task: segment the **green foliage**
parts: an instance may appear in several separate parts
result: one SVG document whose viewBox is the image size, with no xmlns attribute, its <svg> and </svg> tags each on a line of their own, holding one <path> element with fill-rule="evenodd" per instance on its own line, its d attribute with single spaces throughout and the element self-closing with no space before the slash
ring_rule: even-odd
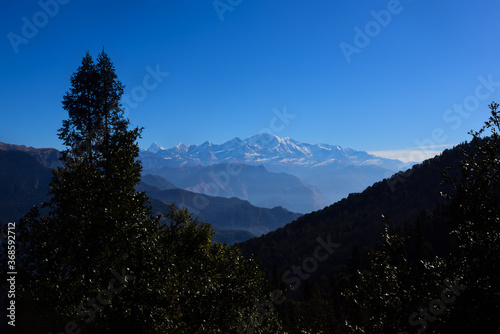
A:
<svg viewBox="0 0 500 334">
<path fill-rule="evenodd" d="M 254 260 L 245 260 L 238 248 L 233 247 L 229 248 L 222 244 L 212 242 L 214 231 L 209 224 L 200 224 L 185 210 L 176 210 L 173 206 L 166 216 L 167 220 L 161 239 L 162 251 L 168 261 L 164 264 L 166 272 L 164 276 L 165 281 L 164 290 L 157 295 L 162 297 L 158 304 L 164 305 L 169 318 L 174 322 L 167 332 L 184 333 L 278 333 L 280 328 L 273 310 L 265 313 L 265 319 L 253 328 L 248 319 L 249 315 L 259 315 L 258 305 L 266 299 L 267 293 L 263 285 L 263 274 Z"/>
<path fill-rule="evenodd" d="M 140 134 L 140 129 L 127 130 L 129 121 L 123 118 L 118 102 L 123 90 L 108 56 L 103 51 L 98 58 L 98 63 L 94 64 L 88 53 L 77 72 L 71 77 L 72 87 L 63 99 L 63 107 L 68 111 L 69 119 L 64 121 L 58 135 L 69 148 L 63 152 L 64 166 L 53 171 L 53 177 L 50 186 L 51 201 L 45 205 L 50 214 L 41 217 L 36 207 L 25 216 L 20 225 L 22 254 L 19 263 L 26 275 L 21 294 L 24 300 L 31 300 L 33 314 L 41 313 L 39 317 L 44 326 L 52 330 L 62 327 L 72 319 L 82 328 L 96 332 L 116 326 L 119 322 L 137 329 L 144 327 L 147 317 L 135 300 L 116 296 L 96 307 L 90 301 L 103 291 L 108 291 L 114 271 L 134 276 L 139 287 L 143 281 L 142 269 L 159 263 L 161 252 L 156 242 L 161 232 L 157 218 L 152 217 L 148 200 L 144 193 L 137 193 L 134 187 L 139 182 L 141 167 L 137 159 L 139 151 L 136 141 Z"/>
<path fill-rule="evenodd" d="M 269 235 L 246 243 L 244 247 L 262 255 L 273 267 L 277 287 L 281 271 L 315 246 L 313 238 L 304 243 L 303 235 L 329 235 L 344 245 L 361 245 L 339 249 L 305 282 L 301 301 L 289 300 L 279 306 L 264 283 L 264 276 L 253 258 L 245 259 L 239 249 L 213 242 L 214 232 L 209 224 L 201 224 L 186 211 L 171 206 L 160 224 L 160 217 L 154 217 L 146 194 L 135 190 L 141 174 L 137 142 L 142 129 L 130 129 L 119 103 L 123 90 L 108 56 L 102 51 L 95 64 L 88 53 L 71 79 L 72 86 L 62 102 L 69 116 L 58 133 L 67 148 L 63 155 L 64 166 L 54 171 L 50 188 L 51 201 L 45 204 L 48 215 L 42 215 L 36 206 L 18 224 L 18 318 L 24 332 L 63 331 L 69 327 L 92 333 L 124 332 L 147 333 L 284 333 L 277 316 L 276 307 L 291 333 L 321 333 L 340 332 L 363 333 L 454 333 L 497 332 L 500 328 L 500 158 L 500 114 L 496 103 L 490 104 L 491 116 L 482 129 L 469 132 L 473 137 L 471 145 L 460 145 L 463 156 L 458 175 L 449 168 L 447 176 L 449 206 L 437 201 L 438 171 L 455 159 L 456 150 L 445 153 L 431 162 L 413 167 L 400 181 L 387 180 L 320 211 L 307 215 Z M 451 220 L 453 248 L 449 257 L 439 258 L 434 255 L 446 253 L 444 224 Z M 401 232 L 390 232 L 388 220 L 384 216 L 385 230 L 374 217 L 382 211 L 390 213 Z M 364 267 L 366 247 L 375 245 L 375 235 L 382 230 L 382 246 L 371 252 L 368 265 Z M 352 254 L 350 268 L 337 266 Z M 330 277 L 318 283 L 317 276 Z"/>
<path fill-rule="evenodd" d="M 268 271 L 274 263 L 275 272 L 282 272 L 295 259 L 304 257 L 308 243 L 318 235 L 333 234 L 341 245 L 360 245 L 361 249 L 346 247 L 335 252 L 323 265 L 331 270 L 329 274 L 330 284 L 320 286 L 320 294 L 304 290 L 301 301 L 288 301 L 280 311 L 287 330 L 293 333 L 310 330 L 314 332 L 389 333 L 492 333 L 500 330 L 500 231 L 500 115 L 497 103 L 491 103 L 491 116 L 482 129 L 469 132 L 473 137 L 472 142 L 463 144 L 390 179 L 373 185 L 360 194 L 355 194 L 320 211 L 305 215 L 283 228 L 262 237 L 250 240 L 242 245 L 244 252 L 257 254 L 265 259 Z M 366 250 L 376 246 L 375 237 L 383 228 L 374 216 L 383 212 L 388 214 L 397 230 L 389 233 L 388 223 L 382 235 L 382 246 L 369 254 L 369 260 L 365 261 Z M 316 316 L 326 310 L 329 316 L 324 319 L 307 313 L 321 304 Z M 311 276 L 312 286 L 325 271 L 319 270 Z M 448 201 L 440 200 L 440 192 L 447 194 Z M 351 253 L 351 266 L 345 266 L 348 258 L 347 252 Z M 336 325 L 328 329 L 331 319 L 335 319 Z M 446 181 L 440 186 L 445 169 Z"/>
<path fill-rule="evenodd" d="M 68 156 L 79 157 L 86 156 L 92 163 L 94 158 L 106 161 L 114 156 L 113 147 L 109 146 L 120 141 L 112 138 L 113 134 L 126 133 L 129 121 L 122 117 L 123 111 L 119 102 L 123 92 L 124 86 L 117 78 L 113 64 L 104 51 L 99 54 L 95 65 L 89 53 L 83 58 L 82 64 L 71 78 L 72 87 L 65 95 L 63 101 L 63 107 L 69 114 L 69 119 L 63 121 L 63 126 L 59 131 L 59 137 L 68 148 L 63 154 L 64 160 L 68 163 Z"/>
<path fill-rule="evenodd" d="M 380 223 L 380 214 L 383 213 L 390 217 L 392 223 L 396 226 L 405 226 L 412 223 L 423 210 L 433 211 L 436 205 L 445 201 L 440 194 L 441 189 L 441 170 L 446 166 L 458 162 L 457 152 L 449 151 L 427 163 L 416 165 L 403 174 L 399 182 L 389 179 L 378 182 L 364 190 L 361 194 L 351 194 L 346 198 L 320 210 L 304 215 L 293 222 L 281 228 L 260 237 L 249 240 L 240 245 L 244 255 L 253 254 L 260 259 L 263 268 L 270 273 L 275 262 L 279 273 L 289 269 L 295 263 L 296 259 L 301 259 L 309 252 L 314 249 L 317 236 L 326 236 L 331 235 L 333 241 L 343 244 L 315 272 L 311 274 L 311 278 L 316 280 L 323 275 L 328 275 L 330 268 L 345 264 L 352 252 L 352 246 L 356 244 L 361 248 L 374 247 L 380 242 L 379 237 L 384 225 Z M 443 245 L 442 239 L 447 238 L 448 230 L 443 228 L 447 222 L 436 222 L 442 226 L 435 226 L 436 242 L 432 247 Z M 441 251 L 438 255 L 443 256 L 447 249 L 435 248 Z M 434 255 L 431 251 L 430 256 Z"/>
<path fill-rule="evenodd" d="M 347 326 L 350 333 L 398 333 L 409 326 L 409 316 L 425 303 L 439 295 L 439 287 L 444 264 L 438 259 L 434 263 L 422 262 L 410 263 L 405 255 L 408 248 L 409 239 L 396 234 L 389 233 L 389 221 L 384 217 L 385 225 L 385 230 L 382 234 L 383 243 L 381 249 L 371 253 L 369 267 L 365 270 L 358 272 L 356 284 L 343 293 L 352 312 L 347 319 Z"/>
<path fill-rule="evenodd" d="M 457 246 L 446 259 L 435 258 L 431 261 L 421 261 L 425 254 L 425 244 L 422 233 L 422 222 L 427 219 L 421 214 L 418 218 L 412 244 L 402 236 L 389 234 L 386 221 L 386 230 L 383 236 L 383 247 L 371 255 L 369 268 L 353 277 L 356 284 L 345 290 L 344 295 L 352 305 L 347 317 L 348 329 L 353 333 L 423 333 L 456 333 L 497 332 L 500 328 L 499 314 L 500 308 L 500 268 L 498 260 L 500 256 L 500 140 L 499 135 L 500 125 L 499 104 L 491 103 L 491 116 L 481 130 L 469 132 L 473 137 L 471 145 L 460 146 L 463 155 L 458 176 L 449 167 L 446 182 L 452 187 L 447 196 L 451 200 L 450 215 L 452 230 L 450 234 Z M 405 252 L 411 248 L 414 252 L 414 262 L 408 261 Z M 489 128 L 491 135 L 483 138 L 482 134 Z"/>
<path fill-rule="evenodd" d="M 491 115 L 480 130 L 468 132 L 473 136 L 471 149 L 462 149 L 464 157 L 460 167 L 460 172 L 458 176 L 449 171 L 447 181 L 456 189 L 456 193 L 451 195 L 453 213 L 453 228 L 452 235 L 458 244 L 458 249 L 450 261 L 453 265 L 453 270 L 462 277 L 465 284 L 469 287 L 458 304 L 454 318 L 454 327 L 464 332 L 476 332 L 479 328 L 486 332 L 498 331 L 500 327 L 500 270 L 500 205 L 500 114 L 497 103 L 492 102 L 489 106 Z M 489 129 L 490 133 L 485 135 Z"/>
<path fill-rule="evenodd" d="M 481 259 L 490 255 L 499 254 L 498 238 L 500 230 L 500 141 L 499 133 L 500 127 L 500 115 L 497 103 L 490 104 L 491 116 L 480 131 L 471 131 L 473 148 L 469 150 L 463 149 L 464 158 L 460 167 L 460 178 L 450 177 L 449 181 L 456 190 L 456 194 L 451 197 L 455 214 L 453 223 L 454 229 L 453 234 L 457 239 L 460 250 L 460 257 L 463 257 L 463 264 L 469 262 L 469 266 L 477 263 L 471 259 Z M 487 129 L 491 129 L 491 135 L 481 139 L 481 135 Z M 478 280 L 472 284 L 481 284 Z"/>
<path fill-rule="evenodd" d="M 60 332 L 67 328 L 92 333 L 126 332 L 141 333 L 257 333 L 280 332 L 280 327 L 273 310 L 269 310 L 257 329 L 242 320 L 259 313 L 258 304 L 267 297 L 262 274 L 254 260 L 245 260 L 238 249 L 213 242 L 213 231 L 209 224 L 200 224 L 185 211 L 178 211 L 172 207 L 166 216 L 168 223 L 161 226 L 159 217 L 152 217 L 149 201 L 144 193 L 134 190 L 140 179 L 141 166 L 138 158 L 139 149 L 136 142 L 142 129 L 128 129 L 129 121 L 124 118 L 119 102 L 124 87 L 118 80 L 108 56 L 102 51 L 94 65 L 89 53 L 85 56 L 79 69 L 71 78 L 72 87 L 64 98 L 63 105 L 69 115 L 58 135 L 68 148 L 63 155 L 64 166 L 54 171 L 50 188 L 51 201 L 45 204 L 49 215 L 41 215 L 37 206 L 26 214 L 19 226 L 18 258 L 19 284 L 19 318 L 25 332 L 49 331 Z"/>
</svg>

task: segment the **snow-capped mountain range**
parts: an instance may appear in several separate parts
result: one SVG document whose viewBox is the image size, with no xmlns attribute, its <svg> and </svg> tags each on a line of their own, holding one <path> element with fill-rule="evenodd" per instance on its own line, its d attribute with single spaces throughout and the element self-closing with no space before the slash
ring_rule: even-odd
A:
<svg viewBox="0 0 500 334">
<path fill-rule="evenodd" d="M 220 145 L 213 144 L 207 141 L 200 145 L 191 145 L 187 146 L 181 143 L 175 147 L 168 149 L 161 147 L 156 143 L 152 145 L 142 153 L 152 153 L 164 159 L 163 164 L 170 167 L 191 166 L 199 165 L 204 166 L 225 163 L 240 163 L 250 165 L 263 165 L 273 170 L 285 167 L 307 167 L 314 168 L 334 164 L 343 166 L 352 165 L 371 165 L 395 171 L 405 167 L 404 163 L 398 160 L 384 159 L 364 152 L 329 144 L 312 144 L 302 143 L 290 138 L 283 138 L 267 133 L 262 133 L 243 140 L 237 137 Z"/>
<path fill-rule="evenodd" d="M 175 147 L 166 149 L 154 143 L 147 149 L 141 151 L 140 156 L 146 173 L 162 176 L 175 185 L 184 189 L 210 194 L 214 193 L 226 197 L 235 196 L 247 200 L 258 206 L 269 206 L 280 205 L 292 211 L 305 213 L 304 203 L 308 203 L 310 210 L 316 209 L 339 200 L 351 193 L 361 191 L 367 187 L 409 166 L 401 161 L 377 157 L 366 152 L 327 144 L 312 144 L 302 143 L 290 138 L 281 138 L 272 134 L 262 133 L 243 140 L 235 138 L 222 144 L 213 144 L 207 141 L 200 145 L 185 145 L 181 143 Z M 264 166 L 264 170 L 246 169 L 223 184 L 214 178 L 215 170 L 221 170 L 221 166 L 227 164 L 236 164 L 254 167 Z M 275 173 L 287 173 L 299 180 L 279 183 L 282 179 Z M 272 195 L 269 188 L 270 180 L 275 180 Z M 309 194 L 307 200 L 304 194 Z"/>
</svg>

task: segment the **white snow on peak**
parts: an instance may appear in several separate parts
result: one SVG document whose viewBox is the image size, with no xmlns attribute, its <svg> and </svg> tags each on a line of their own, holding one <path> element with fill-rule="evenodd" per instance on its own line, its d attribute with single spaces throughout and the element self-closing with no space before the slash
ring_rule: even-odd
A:
<svg viewBox="0 0 500 334">
<path fill-rule="evenodd" d="M 160 146 L 155 142 L 154 143 L 150 145 L 150 147 L 146 150 L 149 152 L 156 153 L 161 150 L 165 150 L 164 148 Z"/>
<path fill-rule="evenodd" d="M 187 165 L 201 165 L 206 166 L 225 162 L 240 163 L 252 165 L 268 165 L 277 166 L 281 165 L 302 167 L 306 166 L 315 167 L 326 166 L 332 164 L 353 165 L 374 165 L 389 169 L 396 169 L 401 162 L 396 160 L 385 159 L 370 155 L 368 153 L 325 143 L 317 144 L 302 143 L 291 138 L 287 137 L 282 138 L 270 133 L 261 133 L 242 140 L 236 137 L 222 144 L 214 144 L 208 141 L 198 145 L 186 145 L 179 143 L 175 148 L 165 149 L 154 143 L 147 151 L 152 152 L 169 161 L 169 165 L 176 166 Z"/>
<path fill-rule="evenodd" d="M 176 151 L 187 152 L 188 148 L 187 146 L 182 143 L 180 143 L 174 148 L 178 150 Z"/>
<path fill-rule="evenodd" d="M 329 146 L 323 143 L 319 143 L 321 144 L 317 144 L 318 147 L 323 150 L 329 151 L 333 150 L 332 149 L 326 146 Z"/>
</svg>

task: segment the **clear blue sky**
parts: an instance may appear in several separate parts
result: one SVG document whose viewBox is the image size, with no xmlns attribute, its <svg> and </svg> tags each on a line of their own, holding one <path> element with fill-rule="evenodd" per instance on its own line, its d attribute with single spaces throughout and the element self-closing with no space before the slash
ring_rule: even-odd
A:
<svg viewBox="0 0 500 334">
<path fill-rule="evenodd" d="M 310 143 L 324 142 L 367 151 L 383 151 L 386 156 L 420 146 L 452 145 L 468 139 L 467 130 L 479 128 L 488 115 L 487 105 L 493 100 L 500 101 L 499 24 L 500 4 L 499 0 L 477 1 L 450 1 L 410 0 L 392 1 L 219 0 L 219 14 L 213 0 L 139 1 L 111 1 L 44 0 L 3 2 L 0 14 L 1 43 L 0 81 L 1 103 L 0 141 L 31 146 L 62 148 L 56 133 L 66 115 L 61 106 L 62 97 L 69 88 L 71 74 L 75 72 L 87 50 L 95 57 L 104 46 L 114 63 L 119 77 L 131 99 L 126 108 L 132 124 L 145 127 L 140 145 L 145 148 L 155 141 L 167 148 L 179 143 L 200 144 L 207 140 L 218 144 L 236 137 L 246 138 L 268 128 L 279 136 Z M 158 85 L 148 74 L 158 69 L 169 76 L 160 76 Z M 275 113 L 282 113 L 286 105 L 286 113 L 294 116 L 280 120 Z M 454 105 L 465 105 L 461 115 Z"/>
</svg>

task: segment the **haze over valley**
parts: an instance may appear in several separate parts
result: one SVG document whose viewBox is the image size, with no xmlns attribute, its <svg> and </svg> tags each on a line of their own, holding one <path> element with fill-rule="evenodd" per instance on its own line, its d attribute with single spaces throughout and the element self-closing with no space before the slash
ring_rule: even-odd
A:
<svg viewBox="0 0 500 334">
<path fill-rule="evenodd" d="M 0 333 L 267 334 L 409 334 L 500 333 L 500 88 L 498 0 L 467 1 L 397 0 L 353 1 L 258 1 L 226 0 L 194 1 L 41 0 L 4 2 L 0 16 L 0 90 L 2 94 L 0 136 L 0 280 Z"/>
</svg>

